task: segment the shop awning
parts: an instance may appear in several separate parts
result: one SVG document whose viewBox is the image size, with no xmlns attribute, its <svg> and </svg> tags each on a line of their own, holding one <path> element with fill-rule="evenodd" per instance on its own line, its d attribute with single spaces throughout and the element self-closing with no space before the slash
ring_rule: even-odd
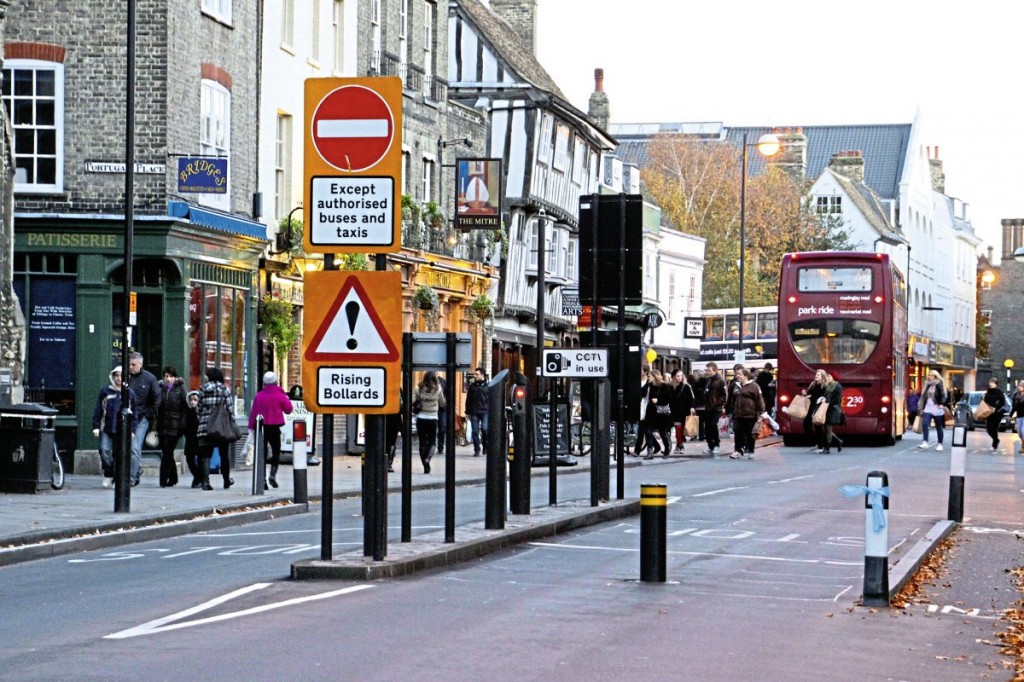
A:
<svg viewBox="0 0 1024 682">
<path fill-rule="evenodd" d="M 182 201 L 170 201 L 168 205 L 168 216 L 186 219 L 195 224 L 236 235 L 249 237 L 261 240 L 267 240 L 266 226 L 262 223 L 235 216 L 210 209 L 198 207 Z"/>
</svg>

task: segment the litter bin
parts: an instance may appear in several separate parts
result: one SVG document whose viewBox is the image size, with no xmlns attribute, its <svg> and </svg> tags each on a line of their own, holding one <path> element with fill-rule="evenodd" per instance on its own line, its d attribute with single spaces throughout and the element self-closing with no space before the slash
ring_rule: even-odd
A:
<svg viewBox="0 0 1024 682">
<path fill-rule="evenodd" d="M 53 450 L 55 441 L 54 420 L 57 410 L 43 405 L 32 403 L 21 403 L 0 408 L 0 491 L 20 493 L 37 493 L 51 488 Z"/>
</svg>

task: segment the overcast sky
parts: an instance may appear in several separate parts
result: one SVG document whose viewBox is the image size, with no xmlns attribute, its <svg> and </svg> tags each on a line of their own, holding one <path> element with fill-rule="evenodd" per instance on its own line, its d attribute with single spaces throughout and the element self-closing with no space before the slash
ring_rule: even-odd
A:
<svg viewBox="0 0 1024 682">
<path fill-rule="evenodd" d="M 1024 216 L 1024 114 L 1021 73 L 1024 50 L 1019 37 L 1024 24 L 1024 2 L 927 2 L 923 0 L 862 0 L 856 3 L 809 0 L 686 2 L 671 0 L 538 0 L 538 59 L 573 104 L 585 112 L 593 86 L 593 69 L 604 68 L 612 122 L 719 121 L 728 126 L 789 126 L 911 123 L 920 110 L 926 145 L 939 146 L 946 176 L 946 193 L 969 203 L 968 214 L 977 234 L 1000 253 L 1000 219 Z"/>
</svg>

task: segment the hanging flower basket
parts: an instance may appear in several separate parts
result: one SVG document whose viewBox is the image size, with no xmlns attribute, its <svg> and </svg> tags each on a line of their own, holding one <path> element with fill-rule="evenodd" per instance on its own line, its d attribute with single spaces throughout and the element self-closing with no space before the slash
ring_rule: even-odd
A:
<svg viewBox="0 0 1024 682">
<path fill-rule="evenodd" d="M 473 300 L 469 307 L 472 313 L 478 318 L 482 320 L 489 318 L 494 314 L 494 305 L 487 295 L 480 295 Z"/>
<path fill-rule="evenodd" d="M 426 285 L 421 285 L 416 291 L 413 298 L 416 307 L 422 310 L 436 310 L 439 306 L 439 299 L 436 292 L 433 288 Z"/>
</svg>

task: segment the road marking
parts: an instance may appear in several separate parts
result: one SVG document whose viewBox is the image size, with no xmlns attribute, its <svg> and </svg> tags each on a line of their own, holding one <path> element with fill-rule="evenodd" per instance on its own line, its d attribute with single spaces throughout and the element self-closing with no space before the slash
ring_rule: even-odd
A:
<svg viewBox="0 0 1024 682">
<path fill-rule="evenodd" d="M 204 611 L 241 596 L 269 587 L 272 583 L 256 583 L 185 610 L 126 630 L 106 635 L 104 639 L 123 639 L 218 622 L 312 601 L 325 599 L 354 592 L 373 587 L 373 585 L 359 585 L 328 592 L 278 602 L 192 621 L 175 622 Z"/>
<path fill-rule="evenodd" d="M 770 484 L 783 483 L 801 480 L 814 477 L 813 473 L 812 475 L 807 475 L 788 478 L 771 481 L 767 482 Z"/>
<path fill-rule="evenodd" d="M 741 554 L 735 554 L 720 552 L 705 552 L 674 550 L 668 550 L 665 554 L 672 555 L 699 556 L 704 557 L 719 557 L 733 559 L 745 559 L 787 563 L 810 564 L 817 564 L 835 566 L 863 566 L 863 561 L 848 562 L 820 559 L 803 559 Z M 638 553 L 640 548 L 619 548 L 583 545 L 574 545 L 539 542 L 531 542 L 530 545 L 544 548 L 578 550 L 594 550 L 616 552 Z"/>
<path fill-rule="evenodd" d="M 997 528 L 993 528 L 969 526 L 963 526 L 962 529 L 979 534 L 1004 533 L 1011 534 L 1015 534 L 1020 536 L 1024 536 L 1024 530 L 1020 530 Z"/>
<path fill-rule="evenodd" d="M 748 488 L 750 486 L 741 486 L 739 487 L 733 487 L 722 489 L 705 492 L 691 495 L 691 497 L 696 498 L 714 495 L 722 493 L 736 490 L 740 490 Z"/>
<path fill-rule="evenodd" d="M 926 611 L 930 613 L 937 613 L 971 617 L 974 618 L 990 620 L 998 620 L 1000 616 L 985 616 L 981 615 L 981 610 L 977 608 L 971 608 L 965 609 L 950 605 L 941 606 L 934 604 L 927 605 Z"/>
<path fill-rule="evenodd" d="M 681 500 L 681 496 L 671 496 L 673 497 L 668 497 L 666 501 L 666 504 L 670 505 L 675 503 Z"/>
</svg>

